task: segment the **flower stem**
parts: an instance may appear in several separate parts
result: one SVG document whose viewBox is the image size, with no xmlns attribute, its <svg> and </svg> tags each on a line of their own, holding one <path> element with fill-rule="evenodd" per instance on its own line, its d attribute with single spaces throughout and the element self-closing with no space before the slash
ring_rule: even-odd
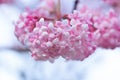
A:
<svg viewBox="0 0 120 80">
<path fill-rule="evenodd" d="M 58 1 L 56 5 L 56 9 L 55 12 L 56 10 L 56 15 L 58 20 L 61 19 L 61 4 L 60 0 L 58 0 Z"/>
<path fill-rule="evenodd" d="M 78 9 L 77 8 L 77 6 L 79 2 L 79 0 L 75 0 L 73 11 L 74 10 Z"/>
</svg>

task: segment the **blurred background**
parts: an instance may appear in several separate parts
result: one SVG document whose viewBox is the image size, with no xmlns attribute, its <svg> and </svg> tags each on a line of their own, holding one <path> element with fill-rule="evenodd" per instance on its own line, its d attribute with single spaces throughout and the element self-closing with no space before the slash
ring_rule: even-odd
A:
<svg viewBox="0 0 120 80">
<path fill-rule="evenodd" d="M 0 0 L 0 80 L 120 80 L 120 48 L 110 49 L 97 48 L 97 49 L 91 56 L 87 58 L 83 61 L 65 61 L 65 60 L 61 58 L 57 59 L 54 63 L 51 63 L 47 61 L 46 62 L 38 61 L 33 60 L 27 51 L 26 52 L 19 49 L 17 49 L 22 47 L 22 46 L 17 40 L 14 34 L 14 23 L 18 18 L 21 12 L 23 12 L 26 7 L 34 8 L 37 4 L 38 6 L 38 0 L 15 0 L 15 2 L 8 2 L 10 1 L 8 0 L 5 1 L 8 1 L 7 4 L 4 0 Z M 103 4 L 102 1 L 98 0 L 81 0 L 82 3 L 87 5 L 92 8 L 98 7 L 101 6 L 105 9 L 109 8 L 109 6 Z M 73 6 L 73 4 L 74 0 L 67 0 L 63 0 L 62 5 L 62 7 L 66 7 L 66 10 L 62 12 L 70 12 Z M 69 5 L 68 2 L 69 1 Z"/>
</svg>

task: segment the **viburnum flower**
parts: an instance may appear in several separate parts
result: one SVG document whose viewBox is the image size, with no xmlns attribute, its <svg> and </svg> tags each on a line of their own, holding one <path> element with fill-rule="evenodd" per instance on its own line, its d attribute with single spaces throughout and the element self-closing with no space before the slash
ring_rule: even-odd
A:
<svg viewBox="0 0 120 80">
<path fill-rule="evenodd" d="M 102 0 L 111 5 L 115 5 L 114 6 L 118 4 L 119 4 L 120 1 L 118 0 Z"/>
<path fill-rule="evenodd" d="M 26 43 L 23 41 L 25 37 L 26 39 L 28 35 L 31 31 L 32 33 L 32 31 L 36 26 L 36 22 L 38 22 L 40 18 L 44 18 L 48 21 L 53 21 L 55 17 L 55 19 L 57 19 L 54 9 L 54 7 L 50 9 L 49 10 L 50 6 L 49 6 L 52 2 L 49 3 L 44 0 L 43 3 L 41 3 L 41 5 L 42 6 L 40 6 L 36 9 L 32 10 L 28 9 L 26 9 L 26 11 L 21 14 L 18 21 L 17 21 L 15 29 L 15 33 L 18 38 L 19 36 L 20 43 L 21 41 L 23 45 L 24 44 Z M 46 5 L 42 5 L 42 4 L 44 4 Z M 54 2 L 53 3 L 55 6 Z"/>
<path fill-rule="evenodd" d="M 79 19 L 79 15 L 77 19 L 72 18 L 72 14 L 71 16 L 66 16 L 66 19 L 58 18 L 58 15 L 53 11 L 55 11 L 54 8 L 50 8 L 54 10 L 52 10 L 46 9 L 49 8 L 48 5 L 44 8 L 43 6 L 31 11 L 29 10 L 22 14 L 17 22 L 15 29 L 15 34 L 20 42 L 26 46 L 27 46 L 31 53 L 31 55 L 34 59 L 39 60 L 48 60 L 52 62 L 57 58 L 61 56 L 67 60 L 82 60 L 89 56 L 89 55 L 93 53 L 96 48 L 96 47 L 93 41 L 92 35 L 89 30 L 90 27 L 86 21 L 80 21 Z M 76 12 L 76 10 L 73 14 L 74 17 L 74 14 L 77 18 Z M 57 19 L 52 19 L 55 18 Z M 55 7 L 54 5 L 53 7 Z M 52 13 L 53 12 L 55 13 Z"/>
<path fill-rule="evenodd" d="M 112 6 L 113 8 L 118 14 L 120 17 L 119 13 L 120 15 L 120 0 L 103 0 L 104 2 Z"/>
<path fill-rule="evenodd" d="M 95 50 L 97 45 L 99 47 L 110 48 L 114 48 L 120 46 L 120 36 L 117 34 L 120 34 L 120 31 L 119 18 L 118 18 L 113 10 L 108 11 L 108 13 L 106 14 L 100 10 L 95 9 L 97 10 L 90 9 L 85 6 L 79 6 L 77 10 L 76 10 L 72 13 L 65 15 L 60 15 L 60 14 L 56 12 L 56 3 L 52 0 L 52 2 L 45 2 L 44 5 L 39 6 L 37 9 L 33 10 L 28 10 L 22 14 L 17 22 L 15 29 L 15 34 L 20 42 L 26 46 L 27 46 L 30 51 L 32 57 L 37 60 L 41 60 L 45 61 L 48 60 L 52 62 L 57 58 L 61 56 L 62 57 L 67 60 L 83 60 L 93 53 Z M 51 5 L 52 3 L 52 7 Z"/>
<path fill-rule="evenodd" d="M 101 47 L 106 48 L 112 48 L 112 49 L 116 47 L 119 47 L 120 45 L 120 35 L 119 37 L 120 31 L 120 27 L 119 20 L 120 22 L 119 18 L 116 13 L 112 10 L 108 11 L 106 14 L 102 15 L 104 14 L 99 14 L 99 15 L 94 17 L 93 20 L 94 26 L 96 29 L 94 32 L 94 36 L 96 40 L 96 44 Z"/>
<path fill-rule="evenodd" d="M 83 7 L 80 9 L 79 8 L 80 12 L 78 12 L 72 16 L 75 20 L 76 19 L 76 15 L 80 15 L 79 18 L 83 18 L 84 20 L 81 21 L 87 21 L 89 23 L 90 29 L 89 29 L 92 34 L 93 32 L 94 41 L 98 47 L 108 48 L 112 48 L 119 47 L 120 45 L 120 35 L 119 37 L 120 31 L 120 25 L 119 20 L 120 22 L 119 18 L 113 9 L 108 10 L 107 12 L 103 12 L 102 10 L 98 9 L 99 10 L 94 10 L 90 9 L 85 6 Z"/>
<path fill-rule="evenodd" d="M 0 0 L 0 4 L 3 3 L 11 3 L 15 0 Z"/>
</svg>

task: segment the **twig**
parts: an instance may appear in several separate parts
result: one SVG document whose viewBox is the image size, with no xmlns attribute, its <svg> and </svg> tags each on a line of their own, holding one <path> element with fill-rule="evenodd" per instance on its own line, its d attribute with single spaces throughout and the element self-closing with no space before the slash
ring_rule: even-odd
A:
<svg viewBox="0 0 120 80">
<path fill-rule="evenodd" d="M 11 50 L 22 53 L 23 52 L 27 52 L 30 51 L 26 48 L 22 48 L 10 47 L 0 47 L 0 50 Z"/>
<path fill-rule="evenodd" d="M 75 0 L 73 11 L 74 9 L 75 11 L 79 2 L 79 0 Z"/>
<path fill-rule="evenodd" d="M 61 4 L 60 0 L 58 0 L 57 4 L 56 5 L 55 12 L 58 20 L 61 19 Z"/>
</svg>

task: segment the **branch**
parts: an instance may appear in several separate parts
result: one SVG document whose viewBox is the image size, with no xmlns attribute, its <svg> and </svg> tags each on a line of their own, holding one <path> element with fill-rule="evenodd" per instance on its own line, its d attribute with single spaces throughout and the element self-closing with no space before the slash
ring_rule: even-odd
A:
<svg viewBox="0 0 120 80">
<path fill-rule="evenodd" d="M 74 10 L 78 9 L 77 8 L 77 6 L 79 2 L 79 0 L 75 0 L 73 11 Z"/>
<path fill-rule="evenodd" d="M 12 50 L 18 52 L 27 52 L 30 51 L 26 48 L 23 48 L 11 47 L 0 47 L 0 50 Z"/>
</svg>

